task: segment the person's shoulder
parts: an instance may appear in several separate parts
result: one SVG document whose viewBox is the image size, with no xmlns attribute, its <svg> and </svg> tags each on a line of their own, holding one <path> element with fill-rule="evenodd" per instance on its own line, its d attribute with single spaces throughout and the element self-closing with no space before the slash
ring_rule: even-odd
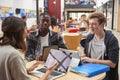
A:
<svg viewBox="0 0 120 80">
<path fill-rule="evenodd" d="M 110 30 L 104 30 L 106 34 L 112 34 L 112 31 Z"/>
<path fill-rule="evenodd" d="M 7 49 L 8 50 L 4 53 L 8 53 L 6 54 L 10 57 L 13 57 L 20 56 L 20 52 L 12 46 L 11 45 L 7 45 L 3 47 L 3 50 Z"/>
<path fill-rule="evenodd" d="M 50 34 L 53 35 L 51 36 L 58 35 L 58 33 L 51 30 L 50 29 Z"/>
<path fill-rule="evenodd" d="M 89 38 L 93 38 L 94 36 L 94 34 L 89 33 L 87 37 L 89 40 Z"/>
<path fill-rule="evenodd" d="M 14 52 L 14 51 L 17 52 L 15 51 L 19 51 L 12 46 L 10 45 L 6 45 L 2 47 L 4 48 L 2 49 L 7 49 L 7 51 L 12 52 Z"/>
<path fill-rule="evenodd" d="M 111 30 L 105 30 L 106 37 L 111 37 L 109 38 L 114 37 L 115 37 Z"/>
<path fill-rule="evenodd" d="M 105 39 L 111 42 L 112 41 L 117 42 L 118 41 L 116 37 L 112 32 L 111 30 L 105 30 L 105 35 L 106 33 Z"/>
<path fill-rule="evenodd" d="M 92 40 L 94 36 L 94 34 L 89 33 L 86 38 L 86 42 L 88 42 Z"/>
<path fill-rule="evenodd" d="M 32 31 L 29 33 L 27 38 L 31 38 L 29 39 L 33 38 L 32 39 L 39 35 L 39 30 L 36 30 Z"/>
<path fill-rule="evenodd" d="M 61 38 L 60 34 L 56 33 L 58 32 L 50 31 L 50 33 L 51 37 L 57 39 Z"/>
<path fill-rule="evenodd" d="M 40 31 L 36 29 L 36 30 L 31 31 L 29 34 L 30 35 L 35 35 Z"/>
</svg>

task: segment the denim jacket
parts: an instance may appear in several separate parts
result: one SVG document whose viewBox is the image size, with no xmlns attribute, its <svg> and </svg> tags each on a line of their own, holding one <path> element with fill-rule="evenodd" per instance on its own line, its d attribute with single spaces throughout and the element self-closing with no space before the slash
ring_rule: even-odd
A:
<svg viewBox="0 0 120 80">
<path fill-rule="evenodd" d="M 39 30 L 35 30 L 35 31 L 29 33 L 28 37 L 26 38 L 27 44 L 27 50 L 25 56 L 25 58 L 29 61 L 35 60 L 36 56 L 36 54 L 40 52 L 41 44 L 40 39 L 40 35 L 39 37 L 40 33 Z M 61 36 L 59 35 L 58 34 L 58 33 L 51 31 L 49 31 L 49 39 L 48 37 L 49 41 L 48 39 L 49 43 L 49 47 L 51 45 L 56 45 L 60 48 L 65 48 L 66 50 L 66 47 Z"/>
</svg>

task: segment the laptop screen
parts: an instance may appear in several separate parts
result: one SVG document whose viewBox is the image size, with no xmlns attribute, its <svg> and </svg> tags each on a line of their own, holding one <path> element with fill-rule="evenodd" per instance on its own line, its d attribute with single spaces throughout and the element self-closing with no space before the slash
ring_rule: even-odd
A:
<svg viewBox="0 0 120 80">
<path fill-rule="evenodd" d="M 70 64 L 70 62 L 72 58 L 72 53 L 70 52 L 65 52 L 60 50 L 52 49 L 51 49 L 46 61 L 45 66 L 46 67 L 48 68 L 49 67 L 54 63 L 57 61 L 58 63 L 58 65 L 56 69 L 54 70 L 61 72 L 66 73 Z"/>
<path fill-rule="evenodd" d="M 43 49 L 43 61 L 46 61 L 47 58 L 49 53 L 50 53 L 50 49 L 57 49 L 58 50 L 59 49 L 57 45 L 53 45 L 51 46 L 44 46 Z"/>
</svg>

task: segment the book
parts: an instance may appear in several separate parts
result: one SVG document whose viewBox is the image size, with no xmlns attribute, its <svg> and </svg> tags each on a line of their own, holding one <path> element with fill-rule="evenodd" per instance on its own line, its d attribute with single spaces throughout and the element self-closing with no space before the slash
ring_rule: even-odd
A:
<svg viewBox="0 0 120 80">
<path fill-rule="evenodd" d="M 109 71 L 110 69 L 110 67 L 106 65 L 102 64 L 97 64 L 89 63 L 85 63 L 81 65 L 76 67 L 71 68 L 71 71 L 82 74 L 82 75 L 86 76 L 91 77 L 98 74 Z"/>
</svg>

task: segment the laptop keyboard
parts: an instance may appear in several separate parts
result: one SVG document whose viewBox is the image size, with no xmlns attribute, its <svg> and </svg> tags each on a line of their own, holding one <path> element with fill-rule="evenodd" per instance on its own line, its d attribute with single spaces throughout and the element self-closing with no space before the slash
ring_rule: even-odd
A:
<svg viewBox="0 0 120 80">
<path fill-rule="evenodd" d="M 57 76 L 62 74 L 62 73 L 55 71 L 54 70 L 51 74 L 51 76 Z M 46 68 L 42 68 L 37 70 L 38 71 L 45 73 L 47 69 Z"/>
</svg>

